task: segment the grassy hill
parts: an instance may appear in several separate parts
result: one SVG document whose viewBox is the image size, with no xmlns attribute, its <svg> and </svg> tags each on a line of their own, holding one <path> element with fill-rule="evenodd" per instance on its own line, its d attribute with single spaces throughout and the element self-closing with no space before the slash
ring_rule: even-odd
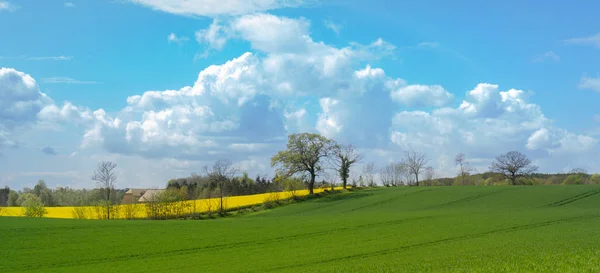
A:
<svg viewBox="0 0 600 273">
<path fill-rule="evenodd" d="M 325 197 L 244 216 L 205 221 L 112 221 L 0 217 L 0 272 L 270 272 L 515 272 L 600 272 L 600 185 L 580 185 L 576 186 L 523 186 L 390 188 L 368 189 Z"/>
</svg>

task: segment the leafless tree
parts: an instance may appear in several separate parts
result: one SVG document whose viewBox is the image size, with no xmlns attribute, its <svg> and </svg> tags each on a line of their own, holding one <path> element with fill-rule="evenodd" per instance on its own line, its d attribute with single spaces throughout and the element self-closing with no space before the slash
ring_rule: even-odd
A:
<svg viewBox="0 0 600 273">
<path fill-rule="evenodd" d="M 216 183 L 219 188 L 220 201 L 219 212 L 224 214 L 223 198 L 224 194 L 223 189 L 226 183 L 232 180 L 238 171 L 229 160 L 217 160 L 211 168 L 207 166 L 204 167 L 204 170 L 208 177 L 210 181 Z"/>
<path fill-rule="evenodd" d="M 455 158 L 455 163 L 459 168 L 459 175 L 462 186 L 463 185 L 471 184 L 469 183 L 468 182 L 469 176 L 470 174 L 473 170 L 470 166 L 469 162 L 466 159 L 464 154 L 460 153 Z"/>
<path fill-rule="evenodd" d="M 433 181 L 435 178 L 435 171 L 433 167 L 426 167 L 424 172 L 425 180 L 427 186 L 431 186 L 433 185 Z"/>
<path fill-rule="evenodd" d="M 532 174 L 539 169 L 536 165 L 531 165 L 531 160 L 524 155 L 519 152 L 515 151 L 511 151 L 496 157 L 496 161 L 492 163 L 490 167 L 489 167 L 492 172 L 496 172 L 502 174 L 505 179 L 510 179 L 512 185 L 516 184 L 517 178 Z"/>
<path fill-rule="evenodd" d="M 376 185 L 375 182 L 374 178 L 375 172 L 375 164 L 371 162 L 372 163 L 369 163 L 363 167 L 363 174 L 362 176 L 368 186 L 372 187 Z"/>
<path fill-rule="evenodd" d="M 426 154 L 413 151 L 407 151 L 405 153 L 403 162 L 409 171 L 414 177 L 416 182 L 416 186 L 419 186 L 419 175 L 423 172 L 425 165 L 430 161 Z"/>
<path fill-rule="evenodd" d="M 402 163 L 395 163 L 394 166 L 394 174 L 392 184 L 394 186 L 399 186 L 405 184 L 403 183 L 405 175 L 407 173 L 408 173 L 406 166 Z"/>
<path fill-rule="evenodd" d="M 105 161 L 98 164 L 96 170 L 92 176 L 92 180 L 96 182 L 97 186 L 102 191 L 103 201 L 103 205 L 106 210 L 107 219 L 112 219 L 110 218 L 111 206 L 111 196 L 115 190 L 115 185 L 117 178 L 115 171 L 117 165 L 109 161 Z"/>
<path fill-rule="evenodd" d="M 388 187 L 393 185 L 394 187 L 395 185 L 395 179 L 394 181 L 395 176 L 395 172 L 396 164 L 392 163 L 389 164 L 385 166 L 386 167 L 381 168 L 379 173 L 380 175 L 380 179 L 383 185 L 384 186 Z"/>
<path fill-rule="evenodd" d="M 586 174 L 588 173 L 587 170 L 586 170 L 582 168 L 575 168 L 573 169 L 568 173 L 573 174 Z"/>
<path fill-rule="evenodd" d="M 341 145 L 335 145 L 334 151 L 335 159 L 333 160 L 333 164 L 340 177 L 342 181 L 343 187 L 345 190 L 347 183 L 348 179 L 350 176 L 350 169 L 354 164 L 358 162 L 362 159 L 362 155 L 360 155 L 353 145 L 349 145 L 345 146 Z"/>
</svg>

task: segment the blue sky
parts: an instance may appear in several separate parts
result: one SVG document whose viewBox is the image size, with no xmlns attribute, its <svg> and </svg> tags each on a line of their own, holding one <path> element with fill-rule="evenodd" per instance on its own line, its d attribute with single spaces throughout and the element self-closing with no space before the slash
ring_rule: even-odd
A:
<svg viewBox="0 0 600 273">
<path fill-rule="evenodd" d="M 600 112 L 597 106 L 600 101 L 600 21 L 597 1 L 579 1 L 574 5 L 559 0 L 540 3 L 517 1 L 488 2 L 474 1 L 390 1 L 216 0 L 24 1 L 0 1 L 0 68 L 0 107 L 0 161 L 0 183 L 21 189 L 43 178 L 51 185 L 92 187 L 89 176 L 98 160 L 112 160 L 120 164 L 120 186 L 162 186 L 170 178 L 187 175 L 218 158 L 230 158 L 251 174 L 272 174 L 268 157 L 283 147 L 286 134 L 304 131 L 316 132 L 359 147 L 369 160 L 381 165 L 399 160 L 404 150 L 413 149 L 427 152 L 440 177 L 456 173 L 452 161 L 455 153 L 464 152 L 478 171 L 485 171 L 493 156 L 514 149 L 529 154 L 542 171 L 559 172 L 579 167 L 600 173 Z"/>
</svg>

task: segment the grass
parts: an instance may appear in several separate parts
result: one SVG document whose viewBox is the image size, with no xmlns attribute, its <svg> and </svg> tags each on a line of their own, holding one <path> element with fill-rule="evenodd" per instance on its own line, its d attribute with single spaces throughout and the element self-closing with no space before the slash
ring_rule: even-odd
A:
<svg viewBox="0 0 600 273">
<path fill-rule="evenodd" d="M 206 221 L 151 221 L 47 219 L 34 219 L 15 217 L 0 217 L 0 272 L 377 272 L 600 272 L 600 186 L 577 186 L 537 186 L 394 188 L 368 189 L 327 196 L 255 213 Z"/>
</svg>

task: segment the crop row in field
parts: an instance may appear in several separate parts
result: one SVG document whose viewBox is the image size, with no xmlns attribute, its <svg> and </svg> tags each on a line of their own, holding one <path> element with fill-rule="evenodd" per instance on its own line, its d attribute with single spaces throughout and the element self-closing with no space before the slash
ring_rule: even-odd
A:
<svg viewBox="0 0 600 273">
<path fill-rule="evenodd" d="M 271 201 L 285 200 L 297 196 L 305 196 L 309 194 L 309 190 L 299 190 L 292 192 L 293 191 L 275 192 L 250 195 L 223 197 L 223 209 L 228 210 L 243 207 L 262 204 Z M 215 211 L 220 205 L 220 198 L 206 198 L 208 199 L 189 200 L 178 203 L 166 208 L 169 210 L 161 213 L 171 216 L 175 216 L 209 212 Z M 101 219 L 104 212 L 102 206 L 85 206 L 81 207 L 46 207 L 47 213 L 44 217 L 51 218 L 60 218 L 67 219 L 71 218 L 80 219 Z M 119 219 L 127 219 L 148 218 L 152 213 L 149 208 L 150 204 L 139 203 L 131 205 L 117 205 L 113 207 L 113 214 L 110 218 Z M 22 207 L 7 207 L 2 210 L 2 216 L 24 216 Z M 313 192 L 318 193 L 325 191 L 325 188 L 316 188 Z M 340 190 L 341 186 L 333 189 Z"/>
</svg>

